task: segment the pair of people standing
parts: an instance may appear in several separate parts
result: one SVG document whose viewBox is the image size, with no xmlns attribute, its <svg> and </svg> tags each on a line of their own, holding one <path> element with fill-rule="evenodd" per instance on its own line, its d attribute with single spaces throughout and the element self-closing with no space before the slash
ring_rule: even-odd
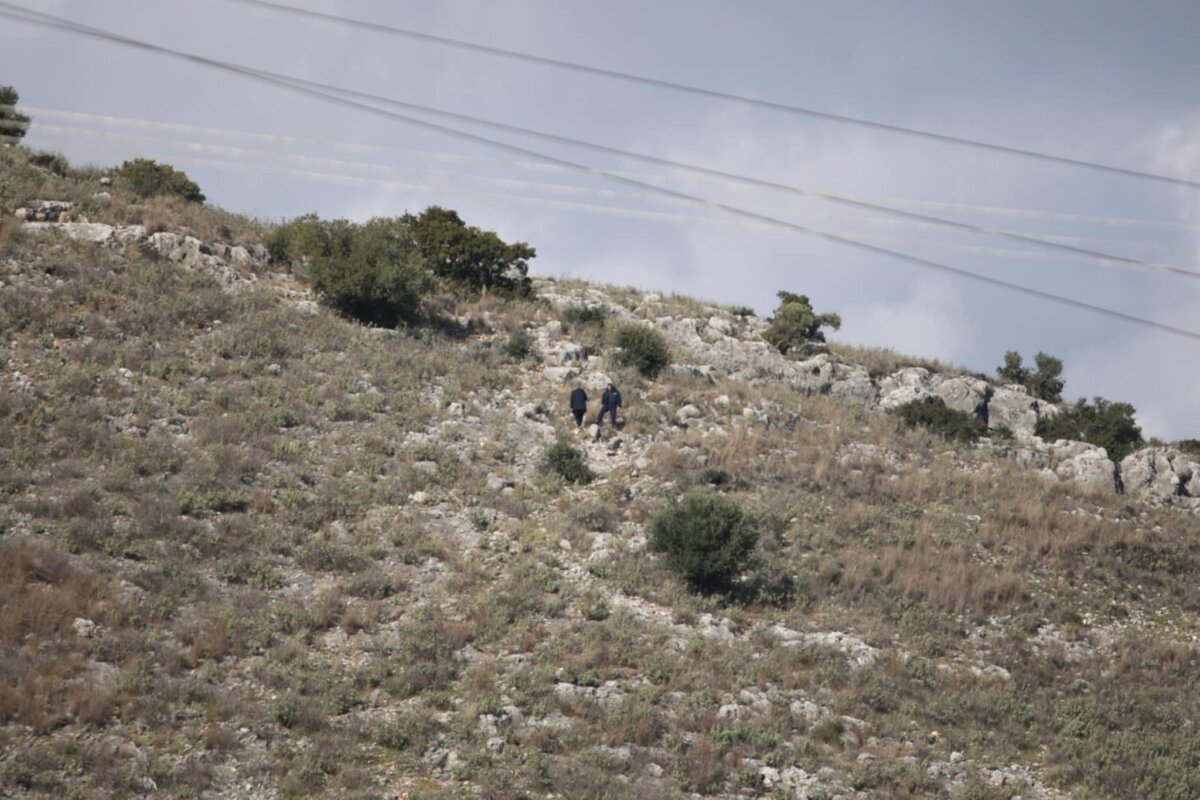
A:
<svg viewBox="0 0 1200 800">
<path fill-rule="evenodd" d="M 617 410 L 622 404 L 622 396 L 611 381 L 606 387 L 601 398 L 601 406 L 594 424 L 600 425 L 606 412 L 610 414 L 611 424 L 616 428 L 616 420 Z M 570 395 L 570 408 L 575 417 L 577 427 L 581 427 L 586 413 L 588 399 L 585 390 L 581 387 L 576 387 Z"/>
</svg>

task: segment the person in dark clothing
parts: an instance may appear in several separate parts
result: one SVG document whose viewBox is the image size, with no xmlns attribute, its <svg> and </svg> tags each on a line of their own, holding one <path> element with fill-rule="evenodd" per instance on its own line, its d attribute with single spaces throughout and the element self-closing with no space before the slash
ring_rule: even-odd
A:
<svg viewBox="0 0 1200 800">
<path fill-rule="evenodd" d="M 606 387 L 601 399 L 601 406 L 596 421 L 596 425 L 601 425 L 605 412 L 609 412 L 612 424 L 616 428 L 617 410 L 622 404 L 622 399 L 620 393 L 616 388 L 614 384 L 610 382 Z"/>
<path fill-rule="evenodd" d="M 581 386 L 577 386 L 572 392 L 570 396 L 570 408 L 576 420 L 577 427 L 582 427 L 587 408 L 588 397 L 585 391 Z"/>
</svg>

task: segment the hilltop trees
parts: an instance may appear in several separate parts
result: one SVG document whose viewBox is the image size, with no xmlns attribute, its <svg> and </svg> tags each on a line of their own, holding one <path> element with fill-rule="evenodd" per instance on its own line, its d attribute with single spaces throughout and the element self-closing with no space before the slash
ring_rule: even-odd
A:
<svg viewBox="0 0 1200 800">
<path fill-rule="evenodd" d="M 528 291 L 527 262 L 536 252 L 527 243 L 506 244 L 493 232 L 466 225 L 454 211 L 432 206 L 419 215 L 406 214 L 395 218 L 376 218 L 364 224 L 343 220 L 323 220 L 312 213 L 275 227 L 265 242 L 273 261 L 303 265 L 308 279 L 326 301 L 348 315 L 367 323 L 390 326 L 402 321 L 413 321 L 419 316 L 424 298 L 440 286 L 454 294 L 472 295 L 491 290 L 523 297 Z"/>
<path fill-rule="evenodd" d="M 403 219 L 409 226 L 417 246 L 433 274 L 457 290 L 472 293 L 494 290 L 520 294 L 527 294 L 529 287 L 527 275 L 528 261 L 536 255 L 535 249 L 524 242 L 506 243 L 495 233 L 466 225 L 455 211 L 431 205 L 419 215 L 405 214 Z"/>
<path fill-rule="evenodd" d="M 24 137 L 30 120 L 28 116 L 19 112 L 15 108 L 19 100 L 19 96 L 16 90 L 11 86 L 0 86 L 0 137 L 8 137 L 15 140 L 19 140 Z"/>
<path fill-rule="evenodd" d="M 1092 403 L 1082 398 L 1072 405 L 1065 406 L 1054 417 L 1044 417 L 1038 420 L 1034 433 L 1048 441 L 1066 439 L 1082 441 L 1105 448 L 1109 457 L 1118 462 L 1144 442 L 1141 431 L 1134 418 L 1135 408 L 1129 403 L 1110 401 L 1097 396 Z"/>
<path fill-rule="evenodd" d="M 825 342 L 825 335 L 820 329 L 825 326 L 836 330 L 840 328 L 841 322 L 840 316 L 835 313 L 816 314 L 807 295 L 799 295 L 786 291 L 777 292 L 780 304 L 771 320 L 768 328 L 762 336 L 782 353 L 786 354 L 789 350 L 808 342 Z"/>
<path fill-rule="evenodd" d="M 1004 357 L 1005 363 L 996 370 L 997 378 L 1005 382 L 1025 386 L 1031 395 L 1043 401 L 1057 403 L 1062 401 L 1062 391 L 1065 384 L 1061 376 L 1063 368 L 1062 360 L 1040 351 L 1035 357 L 1036 369 L 1031 370 L 1023 366 L 1021 353 L 1014 351 L 1007 351 Z"/>
</svg>

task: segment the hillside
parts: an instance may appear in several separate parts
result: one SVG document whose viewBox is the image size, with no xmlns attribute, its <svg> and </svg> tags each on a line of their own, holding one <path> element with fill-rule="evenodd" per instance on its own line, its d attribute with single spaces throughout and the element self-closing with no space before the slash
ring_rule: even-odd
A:
<svg viewBox="0 0 1200 800">
<path fill-rule="evenodd" d="M 49 797 L 395 797 L 1190 798 L 1200 796 L 1200 620 L 1199 457 L 1156 445 L 1115 462 L 1094 445 L 1037 438 L 1035 422 L 1058 411 L 1016 387 L 892 354 L 834 345 L 784 357 L 761 338 L 768 323 L 742 310 L 629 289 L 537 277 L 528 299 L 443 295 L 432 300 L 430 323 L 394 329 L 366 327 L 329 310 L 298 276 L 266 258 L 265 225 L 183 200 L 132 198 L 99 170 L 76 170 L 13 147 L 0 156 L 0 792 Z M 725 592 L 698 593 L 649 545 L 659 515 L 692 490 L 729 499 L 745 510 L 758 535 L 753 555 Z M 933 397 L 986 423 L 993 435 L 958 443 L 884 412 Z M 674 363 L 652 379 L 619 362 L 613 334 L 630 324 L 664 335 Z M 594 401 L 609 380 L 625 395 L 621 427 L 575 429 L 566 396 L 580 382 Z M 542 464 L 563 443 L 582 452 L 596 480 L 573 484 Z"/>
</svg>

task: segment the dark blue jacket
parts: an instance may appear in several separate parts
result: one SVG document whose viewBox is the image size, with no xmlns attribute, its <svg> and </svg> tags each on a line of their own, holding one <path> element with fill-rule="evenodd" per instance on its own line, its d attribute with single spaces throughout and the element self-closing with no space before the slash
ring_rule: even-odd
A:
<svg viewBox="0 0 1200 800">
<path fill-rule="evenodd" d="M 570 408 L 573 410 L 586 410 L 587 406 L 587 395 L 583 388 L 575 388 L 570 395 Z"/>
<path fill-rule="evenodd" d="M 601 405 L 603 409 L 612 409 L 621 407 L 622 403 L 620 391 L 615 389 L 611 391 L 605 391 L 602 396 Z"/>
</svg>

